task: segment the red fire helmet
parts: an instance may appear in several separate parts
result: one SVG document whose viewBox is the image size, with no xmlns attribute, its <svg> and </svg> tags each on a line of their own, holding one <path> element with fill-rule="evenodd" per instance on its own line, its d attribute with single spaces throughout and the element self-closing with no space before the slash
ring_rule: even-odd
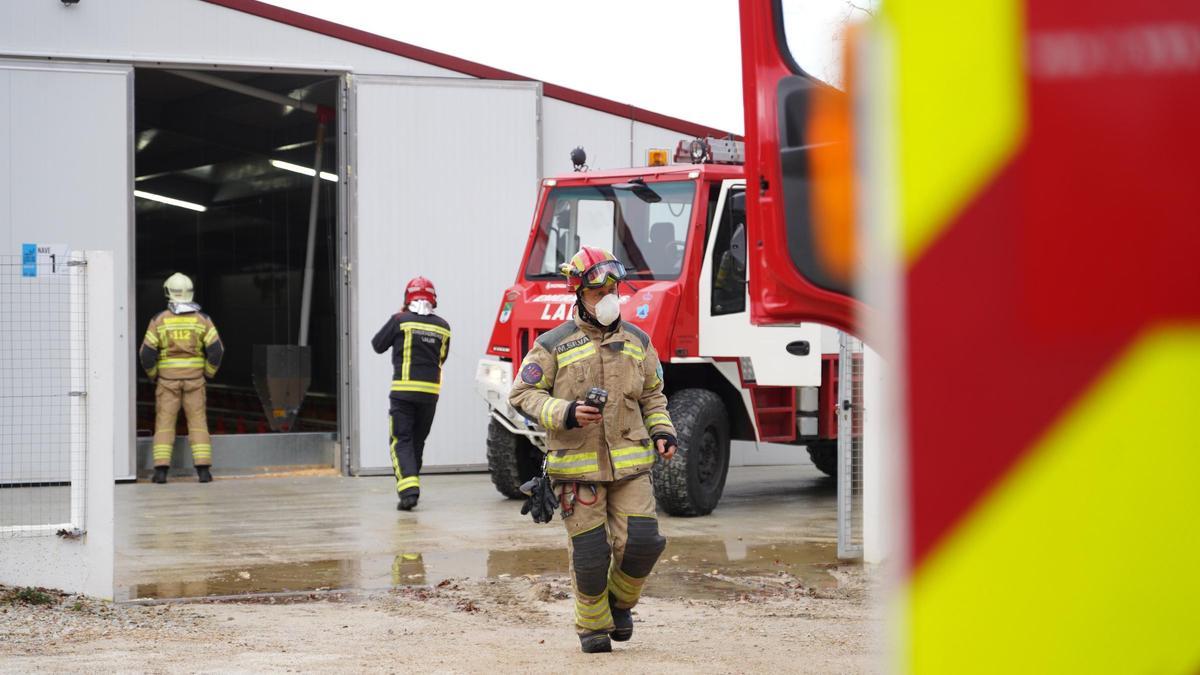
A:
<svg viewBox="0 0 1200 675">
<path fill-rule="evenodd" d="M 609 252 L 597 247 L 583 246 L 570 262 L 563 265 L 561 271 L 567 277 L 569 286 L 573 292 L 578 292 L 581 287 L 594 288 L 603 286 L 609 283 L 619 282 L 625 278 L 626 272 L 624 265 Z"/>
<path fill-rule="evenodd" d="M 424 299 L 429 301 L 433 307 L 437 307 L 437 299 L 436 290 L 432 282 L 421 275 L 410 280 L 406 285 L 404 304 L 406 308 L 413 300 L 420 299 Z"/>
</svg>

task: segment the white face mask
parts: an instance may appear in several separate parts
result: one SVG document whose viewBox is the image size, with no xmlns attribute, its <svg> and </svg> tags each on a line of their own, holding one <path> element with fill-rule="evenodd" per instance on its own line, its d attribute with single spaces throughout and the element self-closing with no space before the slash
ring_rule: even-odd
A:
<svg viewBox="0 0 1200 675">
<path fill-rule="evenodd" d="M 412 300 L 409 306 L 409 311 L 421 315 L 428 315 L 432 313 L 432 305 L 429 300 L 422 299 Z"/>
<path fill-rule="evenodd" d="M 604 326 L 608 326 L 614 323 L 620 317 L 620 304 L 618 294 L 612 293 L 603 297 L 595 306 L 592 313 L 600 324 Z"/>
</svg>

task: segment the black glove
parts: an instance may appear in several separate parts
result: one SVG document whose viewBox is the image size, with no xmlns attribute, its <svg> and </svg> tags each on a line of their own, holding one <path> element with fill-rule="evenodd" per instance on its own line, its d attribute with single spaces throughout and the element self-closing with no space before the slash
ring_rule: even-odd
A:
<svg viewBox="0 0 1200 675">
<path fill-rule="evenodd" d="M 544 473 L 521 485 L 520 490 L 528 496 L 521 510 L 522 515 L 530 514 L 535 523 L 547 523 L 551 521 L 558 504 L 558 500 L 551 486 L 550 478 Z"/>
<path fill-rule="evenodd" d="M 564 419 L 565 419 L 564 425 L 565 429 L 572 429 L 580 427 L 575 415 L 577 406 L 580 404 L 577 400 L 570 403 Z"/>
<path fill-rule="evenodd" d="M 673 447 L 678 447 L 677 439 L 674 435 L 667 433 L 661 432 L 653 435 L 652 438 L 656 447 L 657 452 L 657 441 L 661 439 L 666 441 L 664 448 L 664 452 Z"/>
</svg>

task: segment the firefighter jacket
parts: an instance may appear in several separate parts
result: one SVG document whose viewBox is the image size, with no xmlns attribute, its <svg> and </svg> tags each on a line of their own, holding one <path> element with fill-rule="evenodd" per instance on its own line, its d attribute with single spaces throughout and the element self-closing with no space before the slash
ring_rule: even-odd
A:
<svg viewBox="0 0 1200 675">
<path fill-rule="evenodd" d="M 636 327 L 622 322 L 613 330 L 605 332 L 576 318 L 539 337 L 524 360 L 509 398 L 511 404 L 546 429 L 547 473 L 558 480 L 598 482 L 614 481 L 649 471 L 657 456 L 651 436 L 660 432 L 675 435 L 663 391 L 662 368 L 648 334 Z M 591 387 L 601 387 L 609 392 L 601 423 L 566 429 L 570 403 L 584 400 Z"/>
<path fill-rule="evenodd" d="M 380 354 L 392 348 L 393 376 L 391 387 L 391 398 L 421 401 L 440 395 L 442 367 L 447 357 L 451 334 L 449 323 L 435 314 L 423 315 L 404 311 L 391 317 L 372 340 L 373 349 Z"/>
<path fill-rule="evenodd" d="M 144 337 L 139 353 L 140 364 L 151 379 L 178 380 L 214 377 L 222 361 L 224 349 L 216 327 L 210 317 L 198 311 L 189 311 L 178 314 L 166 309 L 151 320 Z"/>
</svg>

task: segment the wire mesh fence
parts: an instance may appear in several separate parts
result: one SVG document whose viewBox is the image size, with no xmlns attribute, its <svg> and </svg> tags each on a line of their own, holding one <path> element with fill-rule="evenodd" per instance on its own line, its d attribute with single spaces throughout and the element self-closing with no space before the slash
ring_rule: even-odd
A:
<svg viewBox="0 0 1200 675">
<path fill-rule="evenodd" d="M 840 332 L 838 386 L 839 411 L 838 416 L 838 558 L 860 558 L 863 553 L 863 343 L 851 335 Z"/>
<path fill-rule="evenodd" d="M 63 530 L 74 535 L 85 528 L 86 423 L 86 332 L 87 328 L 86 259 L 56 247 L 26 245 L 21 256 L 0 256 L 0 537 L 52 535 Z"/>
</svg>

